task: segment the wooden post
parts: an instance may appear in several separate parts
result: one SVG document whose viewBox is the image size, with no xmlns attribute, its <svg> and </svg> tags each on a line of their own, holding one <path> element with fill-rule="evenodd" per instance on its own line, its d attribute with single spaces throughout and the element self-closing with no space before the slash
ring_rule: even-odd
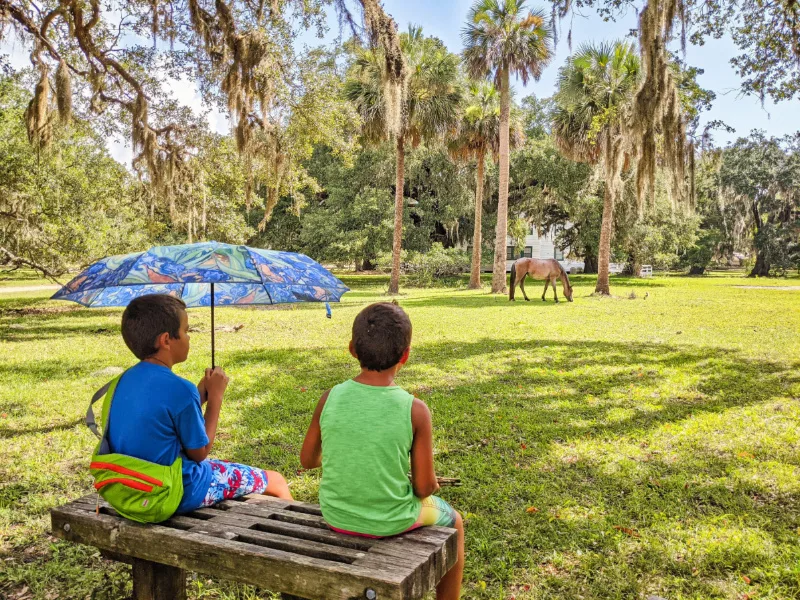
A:
<svg viewBox="0 0 800 600">
<path fill-rule="evenodd" d="M 139 559 L 134 559 L 132 568 L 133 582 L 133 600 L 186 600 L 186 572 L 182 569 Z"/>
</svg>

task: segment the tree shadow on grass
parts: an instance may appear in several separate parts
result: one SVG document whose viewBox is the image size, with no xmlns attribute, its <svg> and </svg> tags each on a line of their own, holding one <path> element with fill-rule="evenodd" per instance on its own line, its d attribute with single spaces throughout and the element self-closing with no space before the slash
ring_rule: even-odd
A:
<svg viewBox="0 0 800 600">
<path fill-rule="evenodd" d="M 29 435 L 48 434 L 57 431 L 61 431 L 71 429 L 85 421 L 82 417 L 69 422 L 65 422 L 44 426 L 28 428 L 13 428 L 0 426 L 0 439 L 6 439 Z"/>
<path fill-rule="evenodd" d="M 23 363 L 16 364 L 0 363 L 0 377 L 8 381 L 15 379 L 29 380 L 35 382 L 46 382 L 56 380 L 74 380 L 78 378 L 88 378 L 98 369 L 108 366 L 108 361 L 103 359 L 89 359 L 85 357 L 73 364 L 65 360 L 53 359 L 41 359 L 37 361 L 28 360 Z"/>
<path fill-rule="evenodd" d="M 789 388 L 800 376 L 787 364 L 745 358 L 733 351 L 709 348 L 690 348 L 658 344 L 625 344 L 589 341 L 568 343 L 560 340 L 499 341 L 487 339 L 465 344 L 429 344 L 413 347 L 412 359 L 400 376 L 400 383 L 429 403 L 436 413 L 437 424 L 456 430 L 466 445 L 494 433 L 507 433 L 512 422 L 496 418 L 497 412 L 516 412 L 525 417 L 512 426 L 539 446 L 583 436 L 619 436 L 639 433 L 704 412 L 721 412 L 731 408 L 752 405 L 789 393 Z M 342 350 L 309 349 L 305 350 L 270 350 L 227 353 L 225 367 L 244 376 L 246 384 L 231 383 L 228 396 L 231 403 L 269 393 L 269 404 L 245 409 L 244 422 L 274 410 L 276 419 L 297 425 L 298 439 L 311 413 L 298 415 L 297 399 L 306 410 L 325 389 L 353 375 L 356 365 Z M 668 382 L 677 375 L 687 378 L 676 386 Z"/>
<path fill-rule="evenodd" d="M 103 308 L 91 309 L 72 303 L 63 303 L 49 302 L 44 298 L 14 298 L 10 299 L 0 299 L 0 335 L 4 341 L 15 342 L 43 340 L 75 335 L 88 335 L 119 334 L 119 322 L 111 326 L 98 322 L 98 320 L 113 318 L 117 321 L 122 311 L 118 308 Z"/>
<path fill-rule="evenodd" d="M 798 382 L 797 365 L 750 359 L 734 351 L 660 344 L 630 344 L 590 341 L 481 339 L 468 343 L 434 343 L 415 346 L 410 364 L 402 371 L 399 383 L 426 401 L 433 411 L 437 469 L 442 475 L 461 477 L 463 487 L 442 489 L 441 495 L 467 517 L 467 595 L 476 596 L 475 582 L 488 581 L 487 594 L 498 598 L 514 594 L 511 584 L 533 584 L 542 597 L 633 598 L 657 592 L 666 597 L 722 597 L 714 583 L 730 574 L 779 569 L 789 573 L 787 541 L 797 523 L 797 498 L 790 493 L 771 501 L 766 484 L 730 479 L 733 458 L 687 446 L 663 447 L 663 426 L 677 427 L 692 419 L 761 404 L 789 395 L 789 388 Z M 218 440 L 221 457 L 275 469 L 287 474 L 299 499 L 316 501 L 316 473 L 296 475 L 300 445 L 319 394 L 356 373 L 356 364 L 343 347 L 227 352 L 224 363 L 232 378 L 226 397 Z M 782 596 L 797 591 L 797 583 L 789 581 Z M 597 444 L 595 453 L 581 450 L 588 444 Z M 679 458 L 671 461 L 664 449 Z"/>
<path fill-rule="evenodd" d="M 433 411 L 437 469 L 442 475 L 460 477 L 465 485 L 440 492 L 468 518 L 467 582 L 488 581 L 497 593 L 512 582 L 531 582 L 561 597 L 636 597 L 659 590 L 668 596 L 719 597 L 718 580 L 730 573 L 771 569 L 777 555 L 786 556 L 784 544 L 798 523 L 798 498 L 789 493 L 771 501 L 768 483 L 732 478 L 734 455 L 703 449 L 704 433 L 687 433 L 673 440 L 668 433 L 698 421 L 787 398 L 800 377 L 790 364 L 750 359 L 730 350 L 641 343 L 579 342 L 545 339 L 514 341 L 486 339 L 468 343 L 438 343 L 415 346 L 410 363 L 401 374 L 399 383 L 426 401 Z M 231 353 L 226 362 L 244 383 L 232 381 L 228 403 L 238 414 L 226 446 L 227 458 L 247 460 L 292 474 L 299 467 L 297 455 L 319 393 L 356 373 L 355 365 L 342 350 L 318 349 Z M 301 499 L 315 501 L 315 474 L 305 481 Z M 714 436 L 727 436 L 724 423 Z"/>
</svg>

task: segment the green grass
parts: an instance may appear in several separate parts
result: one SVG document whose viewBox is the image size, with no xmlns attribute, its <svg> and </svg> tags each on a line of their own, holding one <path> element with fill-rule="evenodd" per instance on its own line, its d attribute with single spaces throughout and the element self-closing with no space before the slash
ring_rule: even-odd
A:
<svg viewBox="0 0 800 600">
<path fill-rule="evenodd" d="M 717 275 L 703 278 L 612 279 L 613 299 L 592 298 L 593 278 L 575 276 L 575 303 L 541 303 L 539 283 L 529 285 L 530 304 L 461 289 L 408 290 L 399 300 L 415 324 L 412 357 L 399 382 L 428 403 L 434 416 L 437 472 L 464 480 L 461 488 L 443 488 L 442 495 L 466 516 L 467 550 L 464 597 L 487 599 L 628 599 L 654 594 L 671 599 L 800 598 L 800 292 L 734 287 L 738 285 L 799 285 L 798 279 L 769 281 Z M 90 309 L 46 300 L 48 292 L 0 295 L 0 598 L 26 590 L 35 598 L 119 598 L 130 592 L 129 569 L 101 559 L 94 549 L 63 543 L 48 536 L 48 509 L 91 490 L 87 465 L 94 439 L 80 421 L 92 392 L 109 377 L 94 373 L 108 366 L 126 367 L 133 362 L 119 335 L 119 309 Z M 318 473 L 301 471 L 297 454 L 318 395 L 356 372 L 347 350 L 351 320 L 364 304 L 383 298 L 386 278 L 348 277 L 352 290 L 328 321 L 321 306 L 219 309 L 217 324 L 245 323 L 240 333 L 218 333 L 218 361 L 231 375 L 215 455 L 284 471 L 298 499 L 316 501 Z M 209 312 L 194 308 L 191 359 L 175 371 L 194 380 L 209 361 Z M 197 576 L 191 580 L 193 598 L 268 598 L 266 591 Z"/>
</svg>

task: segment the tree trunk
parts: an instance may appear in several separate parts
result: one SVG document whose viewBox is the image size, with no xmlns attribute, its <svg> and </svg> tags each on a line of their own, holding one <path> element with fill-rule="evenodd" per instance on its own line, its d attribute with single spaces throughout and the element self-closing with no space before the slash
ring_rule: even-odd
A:
<svg viewBox="0 0 800 600">
<path fill-rule="evenodd" d="M 765 260 L 764 253 L 756 246 L 756 262 L 749 276 L 752 277 L 760 276 L 764 277 L 769 276 L 771 265 Z M 758 239 L 760 231 L 764 224 L 760 211 L 758 202 L 754 200 L 751 206 L 754 218 L 754 222 L 756 230 L 756 239 Z"/>
<path fill-rule="evenodd" d="M 584 274 L 596 274 L 598 271 L 597 256 L 587 254 L 584 258 Z"/>
<path fill-rule="evenodd" d="M 608 182 L 605 186 L 603 215 L 602 218 L 601 231 L 598 254 L 598 276 L 595 293 L 606 295 L 610 295 L 609 278 L 609 269 L 611 240 L 613 229 L 613 221 L 614 199 L 609 186 Z"/>
<path fill-rule="evenodd" d="M 695 265 L 691 267 L 689 271 L 689 275 L 697 276 L 698 275 L 703 275 L 706 267 Z"/>
<path fill-rule="evenodd" d="M 203 176 L 201 184 L 203 191 L 202 210 L 201 223 L 203 238 L 207 240 L 207 189 L 205 185 L 205 177 Z M 201 170 L 201 175 L 203 172 Z"/>
<path fill-rule="evenodd" d="M 193 209 L 189 205 L 188 212 L 187 235 L 188 243 L 191 244 L 193 243 Z"/>
<path fill-rule="evenodd" d="M 482 210 L 484 179 L 485 151 L 481 150 L 478 156 L 476 175 L 475 210 L 472 261 L 469 289 L 481 289 L 481 284 L 480 280 L 482 255 Z"/>
<path fill-rule="evenodd" d="M 396 183 L 394 229 L 392 253 L 392 268 L 389 289 L 389 294 L 397 294 L 399 291 L 399 284 L 402 238 L 403 213 L 404 209 L 404 140 L 403 136 L 398 136 L 396 143 Z"/>
<path fill-rule="evenodd" d="M 500 78 L 500 100 L 501 106 L 500 115 L 499 166 L 499 194 L 495 246 L 495 252 L 492 282 L 492 293 L 506 293 L 506 264 L 508 204 L 509 166 L 509 139 L 510 105 L 509 74 L 507 67 L 503 65 Z"/>
<path fill-rule="evenodd" d="M 757 254 L 756 258 L 756 262 L 749 276 L 754 277 L 758 276 L 765 277 L 769 276 L 771 265 L 764 259 L 764 254 L 756 250 Z"/>
</svg>

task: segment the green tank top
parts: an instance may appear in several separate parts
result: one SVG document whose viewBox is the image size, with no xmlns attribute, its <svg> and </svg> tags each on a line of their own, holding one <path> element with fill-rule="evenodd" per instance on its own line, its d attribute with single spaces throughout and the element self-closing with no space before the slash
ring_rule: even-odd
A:
<svg viewBox="0 0 800 600">
<path fill-rule="evenodd" d="M 414 397 L 398 386 L 384 387 L 366 385 L 350 380 L 332 387 L 320 417 L 322 445 L 322 475 L 319 497 L 323 517 L 331 527 L 348 531 L 378 536 L 390 536 L 404 531 L 413 525 L 419 516 L 421 504 L 415 496 L 408 476 L 413 433 L 411 421 L 411 409 Z"/>
</svg>

